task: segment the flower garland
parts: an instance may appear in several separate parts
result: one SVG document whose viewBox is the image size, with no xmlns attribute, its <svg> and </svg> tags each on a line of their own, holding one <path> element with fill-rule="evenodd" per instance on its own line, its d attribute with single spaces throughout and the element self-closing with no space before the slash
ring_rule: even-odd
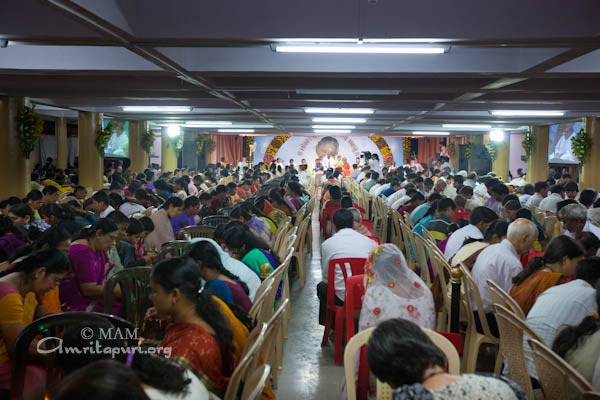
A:
<svg viewBox="0 0 600 400">
<path fill-rule="evenodd" d="M 269 163 L 273 161 L 279 149 L 289 138 L 288 136 L 276 136 L 271 142 L 268 147 L 265 153 L 264 160 L 264 162 Z"/>
<path fill-rule="evenodd" d="M 471 145 L 469 142 L 465 147 L 464 152 L 464 156 L 466 160 L 470 160 L 471 158 Z"/>
<path fill-rule="evenodd" d="M 141 145 L 144 150 L 147 154 L 150 154 L 155 141 L 155 137 L 154 132 L 150 129 L 148 129 L 144 131 L 144 132 L 141 139 Z"/>
<path fill-rule="evenodd" d="M 200 135 L 198 138 L 197 142 L 196 151 L 196 155 L 199 156 L 206 147 L 207 153 L 211 153 L 214 149 L 215 145 L 214 141 L 209 137 L 211 136 Z"/>
<path fill-rule="evenodd" d="M 531 155 L 533 151 L 534 145 L 534 140 L 533 136 L 530 131 L 525 131 L 524 136 L 521 144 L 525 152 L 525 160 L 523 161 L 527 161 Z"/>
<path fill-rule="evenodd" d="M 100 125 L 97 136 L 96 141 L 96 146 L 101 156 L 104 157 L 105 155 L 105 149 L 109 142 L 112 135 L 112 121 L 109 121 L 105 128 L 102 128 L 102 122 Z"/>
<path fill-rule="evenodd" d="M 38 116 L 34 114 L 35 106 L 24 106 L 18 113 L 16 119 L 19 135 L 21 149 L 25 158 L 29 159 L 31 153 L 34 149 L 36 143 L 40 140 L 44 125 L 44 121 Z"/>
<path fill-rule="evenodd" d="M 592 140 L 583 128 L 571 139 L 572 147 L 572 151 L 575 158 L 579 161 L 581 166 L 583 166 L 588 156 L 589 150 L 592 144 Z"/>
<path fill-rule="evenodd" d="M 498 147 L 496 143 L 490 140 L 485 146 L 489 154 L 492 161 L 496 161 L 498 156 L 497 151 L 498 153 Z"/>
<path fill-rule="evenodd" d="M 406 165 L 407 160 L 409 160 L 411 156 L 412 151 L 411 146 L 411 139 L 408 137 L 403 137 L 402 141 L 403 145 L 403 150 L 405 163 Z"/>
<path fill-rule="evenodd" d="M 384 163 L 384 165 L 390 165 L 393 161 L 393 156 L 389 147 L 387 143 L 383 137 L 377 136 L 371 136 L 370 138 L 378 147 L 382 155 Z"/>
</svg>

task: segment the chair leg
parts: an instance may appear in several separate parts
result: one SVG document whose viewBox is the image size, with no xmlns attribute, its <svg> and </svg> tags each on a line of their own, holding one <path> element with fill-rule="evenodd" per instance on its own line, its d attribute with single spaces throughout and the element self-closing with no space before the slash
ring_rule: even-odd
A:
<svg viewBox="0 0 600 400">
<path fill-rule="evenodd" d="M 327 310 L 326 315 L 325 327 L 321 347 L 322 345 L 322 347 L 327 345 L 329 341 L 329 336 L 331 328 L 333 315 L 333 311 Z"/>
<path fill-rule="evenodd" d="M 334 357 L 336 365 L 342 365 L 342 357 L 343 335 L 343 330 L 344 314 L 343 310 L 338 310 L 335 314 L 335 321 L 334 344 Z"/>
<path fill-rule="evenodd" d="M 494 372 L 495 375 L 500 375 L 501 372 L 504 359 L 502 353 L 500 345 L 498 345 L 498 351 L 495 363 Z"/>
</svg>

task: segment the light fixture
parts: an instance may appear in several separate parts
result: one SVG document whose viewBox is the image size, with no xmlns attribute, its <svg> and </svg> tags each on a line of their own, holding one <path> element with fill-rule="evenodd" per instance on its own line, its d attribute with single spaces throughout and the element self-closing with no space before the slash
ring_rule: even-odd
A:
<svg viewBox="0 0 600 400">
<path fill-rule="evenodd" d="M 315 129 L 349 129 L 351 130 L 356 128 L 356 126 L 354 125 L 313 125 L 312 128 Z"/>
<path fill-rule="evenodd" d="M 167 128 L 167 135 L 170 137 L 176 137 L 180 135 L 181 129 L 179 125 L 169 125 Z"/>
<path fill-rule="evenodd" d="M 208 127 L 215 126 L 231 126 L 233 122 L 225 121 L 186 121 L 184 126 L 191 126 L 195 127 L 200 126 L 204 127 L 204 126 Z"/>
<path fill-rule="evenodd" d="M 366 108 L 323 108 L 310 107 L 305 108 L 305 112 L 308 113 L 333 114 L 373 114 L 375 110 Z"/>
<path fill-rule="evenodd" d="M 124 112 L 190 112 L 192 109 L 192 107 L 186 106 L 125 106 L 121 107 Z"/>
<path fill-rule="evenodd" d="M 491 131 L 490 130 L 489 136 L 490 134 L 490 139 L 495 142 L 503 142 L 505 138 L 504 131 L 501 129 L 495 129 Z"/>
<path fill-rule="evenodd" d="M 495 110 L 490 112 L 494 116 L 513 116 L 536 117 L 546 117 L 544 116 L 553 117 L 559 117 L 564 115 L 566 113 L 563 111 L 539 110 Z"/>
<path fill-rule="evenodd" d="M 421 38 L 366 38 L 361 40 L 364 43 L 440 43 L 448 41 L 447 39 L 422 38 Z"/>
<path fill-rule="evenodd" d="M 357 123 L 364 123 L 368 120 L 365 118 L 345 118 L 325 117 L 315 117 L 317 118 L 312 118 L 312 121 L 316 123 L 350 123 L 348 124 Z"/>
<path fill-rule="evenodd" d="M 442 126 L 443 128 L 456 129 L 490 129 L 492 125 L 482 124 L 443 124 Z"/>
<path fill-rule="evenodd" d="M 347 134 L 351 133 L 351 130 L 349 129 L 316 129 L 315 128 L 314 133 L 325 133 L 330 134 L 328 133 L 335 134 Z"/>
<path fill-rule="evenodd" d="M 355 44 L 339 44 L 335 45 L 329 44 L 312 43 L 310 44 L 293 44 L 275 45 L 275 52 L 306 53 L 335 53 L 358 54 L 442 54 L 446 52 L 446 48 L 442 47 L 426 46 L 428 47 L 418 46 L 373 45 Z"/>
<path fill-rule="evenodd" d="M 253 133 L 256 131 L 253 129 L 218 129 L 218 132 L 223 133 Z"/>
<path fill-rule="evenodd" d="M 296 94 L 305 95 L 362 95 L 367 96 L 376 95 L 398 95 L 401 91 L 397 89 L 296 89 Z"/>
<path fill-rule="evenodd" d="M 447 136 L 451 133 L 443 131 L 413 131 L 412 134 L 415 135 L 434 136 Z"/>
<path fill-rule="evenodd" d="M 355 38 L 285 38 L 283 39 L 273 39 L 272 42 L 291 43 L 356 43 L 359 41 Z"/>
</svg>

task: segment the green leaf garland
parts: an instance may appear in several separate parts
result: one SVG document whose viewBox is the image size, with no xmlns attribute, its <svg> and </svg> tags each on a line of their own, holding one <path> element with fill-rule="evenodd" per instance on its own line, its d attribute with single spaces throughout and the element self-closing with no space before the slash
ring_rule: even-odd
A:
<svg viewBox="0 0 600 400">
<path fill-rule="evenodd" d="M 582 128 L 571 140 L 573 154 L 582 167 L 584 165 L 588 156 L 592 141 L 588 134 Z"/>
<path fill-rule="evenodd" d="M 35 106 L 24 106 L 18 113 L 16 117 L 17 127 L 19 135 L 21 149 L 25 158 L 29 159 L 31 153 L 34 149 L 36 143 L 40 140 L 43 129 L 44 121 L 39 116 L 35 115 Z"/>
<path fill-rule="evenodd" d="M 147 154 L 150 154 L 155 141 L 155 137 L 154 132 L 150 129 L 148 129 L 144 131 L 144 132 L 141 139 L 141 145 L 144 150 Z"/>
<path fill-rule="evenodd" d="M 492 161 L 496 161 L 498 156 L 497 151 L 498 153 L 498 147 L 496 143 L 490 140 L 485 146 L 489 154 Z"/>
<path fill-rule="evenodd" d="M 105 149 L 109 142 L 112 135 L 112 120 L 105 126 L 107 127 L 102 128 L 102 122 L 100 125 L 97 136 L 96 141 L 96 146 L 101 156 L 105 158 Z"/>
<path fill-rule="evenodd" d="M 534 145 L 534 140 L 533 136 L 530 131 L 526 131 L 524 134 L 522 142 L 522 148 L 524 149 L 525 153 L 525 160 L 523 161 L 527 161 L 531 155 L 533 151 Z"/>
</svg>

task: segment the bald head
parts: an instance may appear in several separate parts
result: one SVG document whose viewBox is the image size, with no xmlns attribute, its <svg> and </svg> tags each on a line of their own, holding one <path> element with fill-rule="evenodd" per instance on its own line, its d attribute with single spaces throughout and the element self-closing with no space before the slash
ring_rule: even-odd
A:
<svg viewBox="0 0 600 400">
<path fill-rule="evenodd" d="M 538 237 L 538 230 L 536 224 L 530 220 L 523 218 L 519 218 L 510 224 L 507 231 L 507 238 L 513 245 L 518 253 L 522 255 L 528 254 Z"/>
</svg>

